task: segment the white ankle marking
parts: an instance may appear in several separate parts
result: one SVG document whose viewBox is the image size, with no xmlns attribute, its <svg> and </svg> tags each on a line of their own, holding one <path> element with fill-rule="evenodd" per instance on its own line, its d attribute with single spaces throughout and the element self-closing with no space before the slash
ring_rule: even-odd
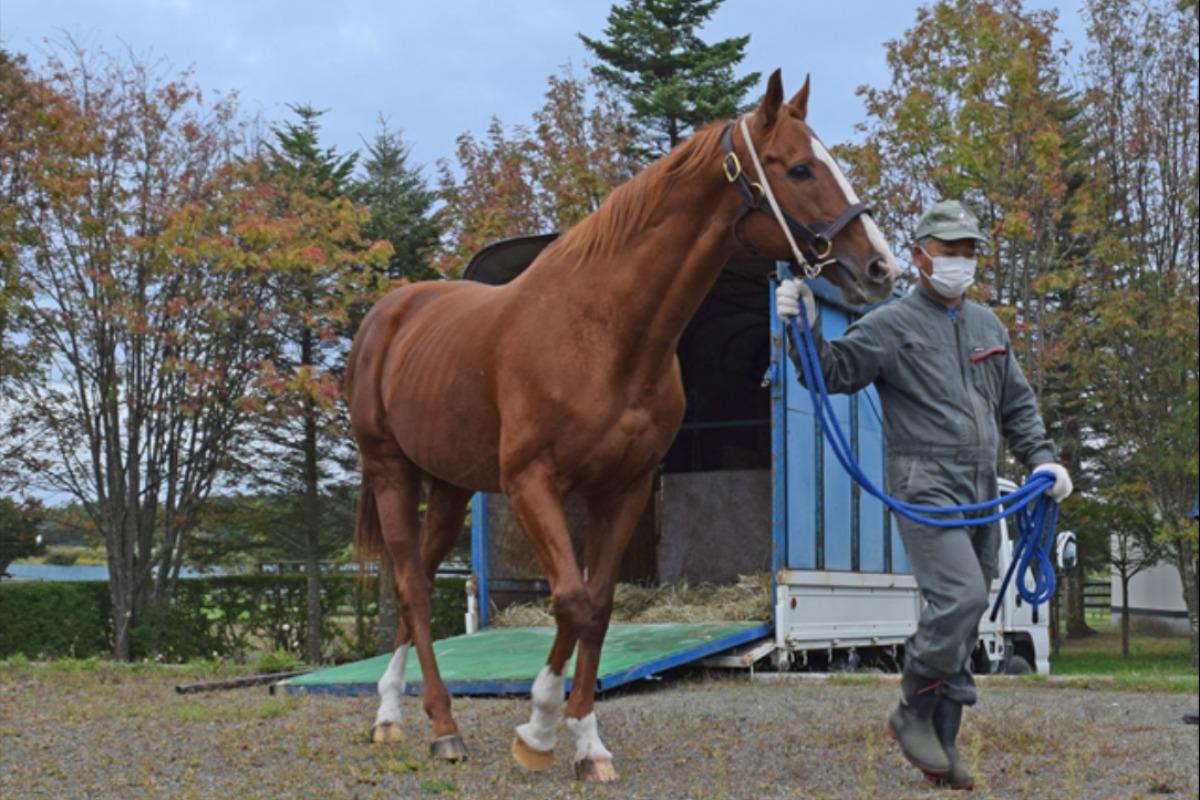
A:
<svg viewBox="0 0 1200 800">
<path fill-rule="evenodd" d="M 594 711 L 587 716 L 578 720 L 569 718 L 566 720 L 567 726 L 577 738 L 575 761 L 612 759 L 612 755 L 602 743 L 598 734 L 597 721 Z"/>
<path fill-rule="evenodd" d="M 386 671 L 377 684 L 381 700 L 375 721 L 376 725 L 387 723 L 397 723 L 400 719 L 400 700 L 406 688 L 405 671 L 406 660 L 409 644 L 403 644 L 396 649 Z"/>
<path fill-rule="evenodd" d="M 563 717 L 565 675 L 554 675 L 547 664 L 539 673 L 531 691 L 533 708 L 529 722 L 519 725 L 516 729 L 517 733 L 527 745 L 536 750 L 546 752 L 553 750 L 557 739 L 557 728 Z"/>
</svg>

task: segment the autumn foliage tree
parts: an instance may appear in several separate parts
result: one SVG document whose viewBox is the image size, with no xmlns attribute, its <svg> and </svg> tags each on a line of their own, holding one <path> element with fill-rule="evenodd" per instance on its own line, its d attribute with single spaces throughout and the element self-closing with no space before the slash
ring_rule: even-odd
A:
<svg viewBox="0 0 1200 800">
<path fill-rule="evenodd" d="M 275 142 L 246 170 L 241 188 L 234 196 L 231 221 L 240 235 L 226 240 L 218 223 L 213 243 L 230 263 L 253 263 L 265 295 L 258 318 L 271 335 L 271 346 L 256 383 L 254 425 L 240 454 L 242 469 L 259 490 L 291 499 L 288 523 L 301 534 L 307 579 L 309 625 L 303 636 L 306 657 L 312 664 L 321 661 L 321 561 L 350 534 L 342 515 L 337 514 L 339 489 L 356 465 L 345 407 L 341 400 L 342 373 L 355 319 L 389 286 L 388 265 L 394 250 L 388 240 L 373 241 L 363 234 L 372 213 L 348 195 L 355 158 L 319 146 L 319 111 L 296 105 L 297 121 L 274 128 Z"/>
<path fill-rule="evenodd" d="M 545 101 L 530 123 L 507 132 L 499 119 L 494 117 L 483 140 L 465 132 L 457 139 L 456 164 L 443 160 L 438 167 L 440 195 L 445 204 L 439 218 L 444 234 L 435 264 L 444 275 L 456 276 L 473 253 L 499 239 L 566 229 L 599 207 L 610 191 L 634 175 L 638 166 L 628 153 L 633 134 L 618 101 L 593 80 L 579 80 L 569 69 L 549 78 Z"/>
<path fill-rule="evenodd" d="M 1108 485 L 1129 498 L 1130 483 L 1173 493 L 1157 503 L 1164 520 L 1178 518 L 1195 493 L 1195 10 L 1179 10 L 1169 2 L 1089 2 L 1091 49 L 1081 85 L 1069 85 L 1063 74 L 1063 53 L 1054 48 L 1055 13 L 1026 10 L 1019 0 L 942 0 L 919 9 L 913 28 L 887 46 L 892 82 L 885 88 L 862 88 L 869 116 L 864 143 L 840 151 L 897 242 L 904 242 L 922 208 L 938 197 L 962 198 L 978 213 L 993 239 L 972 292 L 1005 319 L 1055 439 L 1082 492 L 1102 491 Z M 1085 632 L 1081 573 L 1070 583 L 1069 630 Z M 1195 563 L 1194 551 L 1181 571 L 1187 584 Z"/>
<path fill-rule="evenodd" d="M 1102 495 L 1117 501 L 1151 508 L 1158 545 L 1165 546 L 1181 575 L 1191 631 L 1193 665 L 1200 665 L 1196 525 L 1185 518 L 1195 501 L 1200 473 L 1197 442 L 1200 414 L 1197 379 L 1200 326 L 1197 187 L 1200 168 L 1196 6 L 1161 0 L 1089 0 L 1085 13 L 1091 45 L 1085 58 L 1086 104 L 1091 156 L 1088 207 L 1078 215 L 1077 226 L 1090 243 L 1079 324 L 1069 331 L 1076 387 L 1094 410 L 1088 435 L 1103 443 L 1093 462 Z"/>
<path fill-rule="evenodd" d="M 52 138 L 45 129 L 45 119 L 54 119 L 53 105 L 62 102 L 46 85 L 31 74 L 22 57 L 0 50 L 0 199 L 0 293 L 0 389 L 9 376 L 21 368 L 22 348 L 16 335 L 22 310 L 31 299 L 27 286 L 21 279 L 22 246 L 34 235 L 32 214 L 20 203 L 40 178 L 44 161 L 53 151 L 49 148 Z"/>
<path fill-rule="evenodd" d="M 128 659 L 135 629 L 151 638 L 170 601 L 196 514 L 225 464 L 226 446 L 246 412 L 240 402 L 256 379 L 254 314 L 259 306 L 253 282 L 243 270 L 221 269 L 173 246 L 168 235 L 176 209 L 205 201 L 210 182 L 228 162 L 240 136 L 230 101 L 206 103 L 187 77 L 168 79 L 136 60 L 88 54 L 70 44 L 48 63 L 41 87 L 56 97 L 42 122 L 21 139 L 27 170 L 24 183 L 10 182 L 22 215 L 23 233 L 9 241 L 8 268 L 17 270 L 26 298 L 20 318 L 20 335 L 33 362 L 6 386 L 5 441 L 13 444 L 26 479 L 75 499 L 105 539 L 114 622 L 114 655 Z M 33 171 L 35 153 L 49 154 L 52 160 Z"/>
<path fill-rule="evenodd" d="M 249 412 L 229 449 L 229 478 L 269 498 L 270 516 L 278 548 L 302 553 L 307 579 L 308 629 L 299 633 L 306 657 L 312 664 L 321 661 L 321 562 L 349 539 L 344 484 L 356 464 L 345 407 L 341 400 L 342 369 L 356 321 L 389 285 L 388 270 L 392 244 L 366 235 L 373 213 L 348 195 L 357 158 L 320 145 L 319 112 L 306 105 L 293 106 L 296 119 L 273 128 L 274 139 L 226 170 L 207 204 L 189 206 L 175 222 L 180 244 L 227 268 L 246 269 L 253 277 L 257 300 L 252 320 L 266 340 L 254 364 L 256 374 L 242 402 Z"/>
<path fill-rule="evenodd" d="M 886 46 L 893 79 L 887 88 L 861 88 L 870 118 L 862 144 L 840 149 L 865 193 L 897 240 L 903 242 L 923 207 L 940 196 L 962 198 L 977 212 L 993 237 L 973 291 L 1008 323 L 1017 350 L 1079 491 L 1099 499 L 1153 509 L 1161 538 L 1173 542 L 1195 636 L 1195 532 L 1183 519 L 1196 494 L 1197 230 L 1196 8 L 1163 0 L 1091 0 L 1085 12 L 1090 43 L 1078 86 L 1063 78 L 1063 52 L 1054 49 L 1055 13 L 1026 10 L 1019 0 L 941 0 L 918 10 L 914 27 Z M 1082 560 L 1070 584 L 1069 632 L 1084 633 Z"/>
<path fill-rule="evenodd" d="M 200 511 L 217 488 L 287 461 L 283 452 L 262 444 L 261 432 L 291 430 L 302 443 L 298 471 L 308 479 L 318 472 L 307 448 L 337 416 L 340 380 L 335 372 L 350 322 L 349 307 L 369 303 L 385 282 L 389 244 L 368 242 L 359 234 L 369 212 L 328 188 L 344 171 L 328 173 L 249 147 L 231 100 L 207 103 L 188 77 L 166 77 L 135 59 L 88 53 L 68 43 L 40 74 L 4 72 L 5 92 L 14 99 L 0 141 L 6 149 L 4 185 L 17 212 L 3 216 L 0 248 L 6 291 L 6 354 L 19 343 L 22 369 L 6 369 L 2 437 L 18 468 L 7 473 L 36 488 L 66 494 L 76 501 L 106 545 L 116 658 L 152 651 L 170 618 L 170 604 Z M 311 480 L 304 484 L 304 520 L 320 526 L 320 503 Z"/>
<path fill-rule="evenodd" d="M 861 87 L 870 120 L 864 145 L 842 151 L 886 226 L 903 243 L 923 209 L 939 198 L 962 199 L 979 217 L 992 239 L 977 277 L 976 297 L 994 305 L 1010 326 L 1035 390 L 1045 389 L 1045 365 L 1053 361 L 1049 298 L 1042 280 L 1067 266 L 1069 245 L 1058 234 L 1068 213 L 1070 119 L 1074 113 L 1061 73 L 1062 54 L 1054 48 L 1055 12 L 1027 11 L 1018 0 L 943 0 L 918 10 L 915 24 L 901 39 L 886 43 L 892 84 L 885 88 Z"/>
</svg>

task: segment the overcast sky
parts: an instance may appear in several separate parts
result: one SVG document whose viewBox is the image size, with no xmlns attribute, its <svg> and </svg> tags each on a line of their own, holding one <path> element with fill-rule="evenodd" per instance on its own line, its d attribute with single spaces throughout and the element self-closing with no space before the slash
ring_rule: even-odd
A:
<svg viewBox="0 0 1200 800">
<path fill-rule="evenodd" d="M 547 77 L 569 63 L 584 75 L 587 55 L 577 33 L 601 37 L 612 0 L 391 0 L 324 0 L 0 0 L 0 46 L 41 63 L 49 41 L 61 41 L 67 33 L 90 49 L 130 50 L 145 60 L 165 59 L 178 69 L 191 67 L 202 90 L 238 91 L 244 109 L 274 123 L 289 116 L 287 103 L 307 103 L 330 112 L 323 118 L 324 141 L 344 151 L 359 149 L 381 114 L 411 143 L 414 163 L 425 166 L 428 177 L 437 159 L 452 157 L 455 138 L 464 131 L 482 135 L 492 114 L 508 125 L 527 122 L 542 100 Z M 918 3 L 895 0 L 726 0 L 702 35 L 707 42 L 748 33 L 751 38 L 741 70 L 767 73 L 780 66 L 789 97 L 809 71 L 814 82 L 809 121 L 828 144 L 849 141 L 865 115 L 855 87 L 887 85 L 884 42 L 899 37 L 913 24 Z M 1079 11 L 1083 0 L 1026 0 L 1026 8 L 1057 8 L 1061 35 L 1081 51 L 1085 37 Z"/>
</svg>

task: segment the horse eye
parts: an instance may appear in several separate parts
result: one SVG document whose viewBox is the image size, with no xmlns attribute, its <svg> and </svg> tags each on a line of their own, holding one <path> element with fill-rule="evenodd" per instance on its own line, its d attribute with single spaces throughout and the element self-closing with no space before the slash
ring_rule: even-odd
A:
<svg viewBox="0 0 1200 800">
<path fill-rule="evenodd" d="M 810 165 L 806 163 L 802 163 L 794 166 L 788 170 L 788 175 L 792 178 L 798 180 L 805 180 L 811 178 L 813 175 L 812 170 Z"/>
</svg>

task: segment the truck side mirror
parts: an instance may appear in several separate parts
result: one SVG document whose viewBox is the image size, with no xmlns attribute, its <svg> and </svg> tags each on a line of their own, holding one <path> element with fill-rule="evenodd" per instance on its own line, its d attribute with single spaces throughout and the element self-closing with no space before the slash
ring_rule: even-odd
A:
<svg viewBox="0 0 1200 800">
<path fill-rule="evenodd" d="M 1057 534 L 1056 547 L 1056 559 L 1058 568 L 1064 570 L 1071 570 L 1076 566 L 1078 558 L 1077 551 L 1076 537 L 1074 533 L 1069 531 L 1064 531 Z"/>
</svg>

